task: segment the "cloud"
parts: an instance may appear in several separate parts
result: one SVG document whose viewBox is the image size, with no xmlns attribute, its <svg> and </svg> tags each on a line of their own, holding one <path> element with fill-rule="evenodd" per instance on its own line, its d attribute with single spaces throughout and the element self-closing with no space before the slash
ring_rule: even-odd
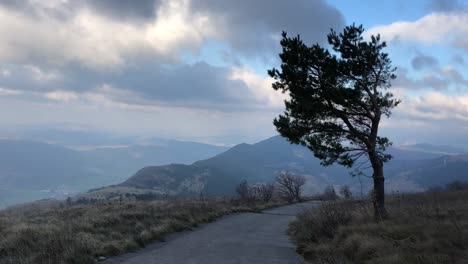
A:
<svg viewBox="0 0 468 264">
<path fill-rule="evenodd" d="M 202 62 L 192 64 L 164 65 L 144 63 L 139 67 L 130 67 L 126 71 L 110 72 L 96 72 L 91 70 L 71 68 L 62 68 L 62 73 L 52 69 L 44 69 L 31 65 L 27 67 L 12 67 L 7 69 L 12 73 L 10 78 L 0 78 L 0 86 L 9 87 L 18 91 L 26 91 L 45 94 L 43 97 L 53 100 L 66 100 L 77 99 L 71 94 L 81 96 L 98 91 L 100 95 L 105 95 L 115 101 L 144 105 L 182 106 L 203 109 L 215 109 L 223 111 L 245 111 L 255 109 L 275 109 L 282 108 L 284 95 L 271 89 L 272 79 L 264 75 L 260 75 L 248 68 L 240 67 L 218 67 Z M 56 91 L 62 91 L 58 95 Z"/>
<path fill-rule="evenodd" d="M 252 71 L 252 70 L 244 68 L 233 68 L 228 78 L 231 80 L 239 80 L 243 82 L 248 88 L 254 97 L 261 102 L 265 102 L 262 104 L 267 108 L 282 108 L 284 105 L 284 101 L 288 96 L 272 89 L 273 78 L 268 77 L 264 77 L 257 74 Z"/>
<path fill-rule="evenodd" d="M 466 143 L 466 134 L 468 131 L 468 94 L 466 90 L 457 94 L 449 95 L 436 91 L 426 92 L 416 97 L 408 95 L 405 90 L 398 90 L 397 88 L 396 93 L 402 102 L 398 107 L 394 109 L 393 114 L 390 119 L 383 120 L 382 127 L 383 133 L 398 142 L 403 143 L 434 142 L 440 144 L 464 145 L 468 147 Z"/>
<path fill-rule="evenodd" d="M 431 0 L 428 7 L 432 11 L 441 12 L 439 11 L 446 12 L 455 11 L 459 10 L 463 8 L 463 4 L 458 0 Z"/>
<path fill-rule="evenodd" d="M 243 54 L 268 57 L 278 44 L 278 38 L 281 30 L 287 30 L 293 33 L 303 33 L 306 39 L 315 42 L 324 39 L 330 27 L 343 27 L 344 19 L 340 12 L 322 0 L 312 1 L 301 0 L 292 5 L 282 1 L 218 1 L 202 0 L 192 1 L 188 0 L 96 1 L 64 1 L 58 0 L 36 1 L 7 1 L 0 3 L 0 33 L 2 37 L 0 44 L 0 59 L 10 63 L 42 65 L 40 64 L 58 65 L 77 63 L 91 68 L 108 70 L 125 66 L 132 57 L 143 57 L 152 56 L 155 60 L 165 62 L 179 59 L 180 52 L 187 51 L 196 53 L 208 40 L 217 40 Z"/>
<path fill-rule="evenodd" d="M 442 91 L 457 90 L 464 91 L 468 85 L 468 81 L 455 67 L 447 66 L 444 67 L 433 67 L 431 70 L 420 77 L 416 78 L 410 76 L 410 72 L 405 67 L 399 67 L 396 72 L 397 78 L 393 81 L 392 86 L 409 90 L 433 90 Z"/>
<path fill-rule="evenodd" d="M 205 62 L 198 62 L 194 64 L 183 64 L 170 67 L 155 66 L 129 69 L 123 75 L 113 75 L 103 79 L 108 79 L 107 83 L 115 87 L 130 90 L 149 100 L 156 100 L 164 104 L 179 105 L 183 105 L 189 107 L 226 110 L 232 111 L 249 109 L 268 106 L 269 102 L 269 98 L 264 96 L 260 91 L 266 90 L 266 84 L 263 77 L 254 77 L 254 74 L 248 75 L 233 75 L 236 69 L 228 67 L 218 67 L 210 65 Z"/>
<path fill-rule="evenodd" d="M 65 12 L 64 16 L 55 16 L 49 11 L 41 12 L 35 16 L 0 6 L 0 33 L 2 37 L 0 44 L 0 59 L 10 63 L 45 64 L 60 65 L 70 63 L 78 63 L 96 69 L 111 69 L 124 65 L 127 57 L 149 54 L 160 60 L 174 59 L 179 51 L 183 49 L 197 49 L 206 37 L 213 33 L 213 25 L 207 17 L 190 13 L 189 5 L 183 0 L 163 3 L 157 11 L 158 16 L 155 20 L 147 23 L 142 23 L 130 21 L 123 21 L 100 15 L 91 9 L 81 8 L 69 13 Z"/>
<path fill-rule="evenodd" d="M 110 16 L 113 18 L 134 20 L 132 19 L 143 20 L 154 20 L 156 17 L 156 10 L 164 2 L 161 0 L 140 0 L 136 1 L 120 0 L 101 0 L 97 1 L 93 0 L 86 0 L 84 5 L 93 8 L 97 12 L 106 15 Z"/>
<path fill-rule="evenodd" d="M 419 97 L 411 99 L 405 104 L 402 104 L 402 109 L 398 109 L 408 118 L 418 119 L 431 122 L 434 121 L 446 121 L 463 122 L 468 126 L 468 94 L 465 94 L 457 96 L 451 96 L 438 92 L 429 92 Z"/>
<path fill-rule="evenodd" d="M 459 65 L 465 65 L 465 60 L 463 56 L 459 54 L 457 54 L 453 56 L 452 59 L 453 62 Z"/>
<path fill-rule="evenodd" d="M 4 88 L 0 87 L 0 95 L 4 96 L 13 95 L 19 95 L 23 93 L 20 91 Z"/>
<path fill-rule="evenodd" d="M 35 65 L 25 65 L 24 68 L 31 73 L 31 77 L 35 80 L 41 82 L 46 82 L 59 80 L 62 78 L 61 74 L 57 71 L 56 70 L 52 70 L 46 71 Z"/>
<path fill-rule="evenodd" d="M 413 69 L 417 70 L 421 70 L 425 68 L 433 68 L 437 66 L 439 64 L 437 59 L 431 56 L 423 55 L 417 55 L 417 56 L 413 58 L 412 62 L 411 62 Z"/>
<path fill-rule="evenodd" d="M 120 0 L 90 0 L 76 1 L 54 0 L 29 0 L 21 1 L 5 0 L 0 2 L 0 61 L 0 103 L 2 125 L 11 127 L 20 124 L 40 125 L 75 120 L 95 128 L 110 131 L 161 133 L 170 137 L 191 134 L 196 137 L 227 135 L 269 135 L 275 132 L 271 122 L 283 106 L 284 95 L 271 90 L 271 79 L 247 66 L 249 62 L 277 57 L 280 32 L 285 29 L 291 35 L 299 34 L 309 43 L 324 42 L 331 27 L 339 30 L 345 23 L 343 14 L 324 0 L 297 0 L 292 4 L 286 1 L 157 0 L 128 1 Z M 443 122 L 449 127 L 465 127 L 466 93 L 462 94 L 468 83 L 458 68 L 439 65 L 436 58 L 418 54 L 411 63 L 413 69 L 420 70 L 416 75 L 410 69 L 400 68 L 394 86 L 404 99 L 391 121 L 409 131 L 417 124 L 427 129 Z M 396 39 L 407 42 L 450 45 L 467 50 L 468 16 L 466 11 L 457 11 L 457 1 L 433 1 L 433 13 L 414 21 L 402 21 L 370 29 L 388 40 Z M 224 66 L 215 66 L 202 61 L 194 63 L 184 62 L 181 53 L 198 54 L 203 47 L 214 42 L 221 46 L 221 55 L 211 51 L 207 56 L 225 56 Z M 461 96 L 443 95 L 457 87 Z M 405 96 L 409 89 L 417 90 L 418 97 Z M 457 66 L 465 63 L 461 55 L 453 59 Z"/>
<path fill-rule="evenodd" d="M 288 31 L 290 35 L 301 34 L 304 39 L 308 42 L 325 42 L 327 34 L 331 28 L 339 29 L 344 26 L 344 17 L 337 9 L 323 0 L 307 1 L 309 0 L 296 0 L 293 5 L 287 1 L 277 1 L 264 0 L 250 1 L 246 0 L 236 1 L 198 0 L 192 2 L 193 12 L 204 14 L 212 19 L 218 26 L 220 30 L 220 34 L 232 48 L 238 52 L 252 56 L 258 56 L 259 52 L 272 51 L 276 46 L 282 30 Z"/>
<path fill-rule="evenodd" d="M 445 44 L 465 50 L 468 50 L 468 41 L 466 37 L 468 34 L 468 11 L 464 10 L 463 11 L 453 12 L 446 12 L 432 13 L 421 18 L 415 21 L 400 21 L 387 25 L 379 26 L 372 28 L 367 31 L 367 35 L 375 35 L 380 33 L 383 38 L 389 41 L 396 41 L 431 44 Z"/>
<path fill-rule="evenodd" d="M 62 101 L 66 102 L 78 99 L 78 97 L 77 93 L 68 91 L 56 91 L 52 92 L 49 92 L 45 94 L 45 97 L 48 99 L 58 101 Z"/>
<path fill-rule="evenodd" d="M 275 132 L 271 122 L 278 113 L 270 111 L 253 111 L 230 112 L 179 106 L 153 104 L 149 105 L 137 104 L 113 100 L 119 99 L 126 94 L 132 98 L 133 94 L 109 86 L 99 88 L 80 94 L 67 91 L 56 91 L 48 95 L 55 99 L 43 98 L 40 94 L 30 95 L 26 97 L 13 96 L 12 98 L 3 96 L 3 89 L 0 90 L 0 130 L 9 130 L 14 127 L 16 132 L 21 129 L 26 130 L 49 127 L 55 124 L 61 128 L 64 124 L 86 128 L 86 130 L 115 135 L 133 135 L 194 140 L 216 143 L 232 144 L 247 140 L 251 142 L 270 136 Z M 109 89 L 113 91 L 109 94 Z"/>
<path fill-rule="evenodd" d="M 11 76 L 11 72 L 7 69 L 0 69 L 0 76 L 6 78 L 7 78 Z"/>
<path fill-rule="evenodd" d="M 449 81 L 433 73 L 429 73 L 425 75 L 418 79 L 410 77 L 408 69 L 403 67 L 399 67 L 396 72 L 397 78 L 393 81 L 392 85 L 395 87 L 410 90 L 435 89 L 433 90 L 447 90 L 449 87 Z"/>
</svg>

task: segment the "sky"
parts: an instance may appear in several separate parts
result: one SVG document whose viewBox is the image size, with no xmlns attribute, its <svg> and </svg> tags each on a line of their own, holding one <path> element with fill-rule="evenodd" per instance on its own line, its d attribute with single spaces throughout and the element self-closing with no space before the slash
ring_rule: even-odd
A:
<svg viewBox="0 0 468 264">
<path fill-rule="evenodd" d="M 292 35 L 300 34 L 307 44 L 326 44 L 326 36 L 332 28 L 339 30 L 352 23 L 364 24 L 366 36 L 380 34 L 388 44 L 387 50 L 397 69 L 397 79 L 393 82 L 392 91 L 402 102 L 389 119 L 383 121 L 381 132 L 398 145 L 426 142 L 441 144 L 468 146 L 468 2 L 452 0 L 379 1 L 307 0 L 284 1 L 280 0 L 235 1 L 205 0 L 81 0 L 0 0 L 0 137 L 6 137 L 32 130 L 80 131 L 130 137 L 159 137 L 228 145 L 244 142 L 251 143 L 277 134 L 271 121 L 284 110 L 284 95 L 273 90 L 267 70 L 279 65 L 280 35 L 283 30 Z"/>
</svg>

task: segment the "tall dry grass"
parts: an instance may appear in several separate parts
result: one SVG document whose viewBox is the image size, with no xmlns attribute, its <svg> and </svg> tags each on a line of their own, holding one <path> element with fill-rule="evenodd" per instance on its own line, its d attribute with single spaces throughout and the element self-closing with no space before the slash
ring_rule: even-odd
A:
<svg viewBox="0 0 468 264">
<path fill-rule="evenodd" d="M 235 212 L 258 211 L 282 203 L 281 201 L 273 201 L 269 203 L 251 202 L 244 204 L 234 199 L 214 199 L 192 200 L 145 201 L 118 202 L 68 206 L 63 204 L 59 205 L 55 204 L 44 206 L 32 206 L 0 211 L 0 264 L 80 263 L 78 264 L 94 263 L 97 257 L 102 256 L 109 257 L 138 249 L 154 241 L 163 239 L 167 234 L 192 228 L 202 223 L 213 221 L 221 216 Z"/>
<path fill-rule="evenodd" d="M 389 219 L 378 223 L 374 221 L 373 207 L 371 201 L 340 201 L 324 203 L 320 208 L 302 213 L 290 224 L 289 233 L 298 246 L 298 250 L 306 259 L 310 263 L 371 263 L 375 264 L 406 263 L 448 263 L 446 264 L 468 263 L 468 190 L 456 191 L 432 192 L 408 195 L 395 195 L 387 197 L 387 209 L 390 215 Z"/>
</svg>

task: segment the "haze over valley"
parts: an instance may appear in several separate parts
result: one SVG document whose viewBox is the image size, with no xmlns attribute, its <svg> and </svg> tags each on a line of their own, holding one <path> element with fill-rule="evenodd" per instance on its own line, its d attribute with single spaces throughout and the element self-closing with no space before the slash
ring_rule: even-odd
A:
<svg viewBox="0 0 468 264">
<path fill-rule="evenodd" d="M 107 198 L 116 197 L 126 192 L 143 194 L 147 193 L 163 195 L 197 197 L 201 194 L 212 196 L 234 195 L 236 185 L 244 179 L 252 184 L 273 182 L 274 178 L 283 170 L 307 176 L 306 194 L 317 194 L 329 185 L 335 185 L 337 189 L 343 185 L 350 185 L 355 193 L 360 193 L 361 181 L 365 192 L 369 191 L 371 180 L 367 177 L 350 177 L 352 170 L 339 166 L 323 167 L 310 151 L 304 147 L 292 145 L 278 135 L 252 144 L 243 143 L 230 147 L 191 142 L 155 138 L 135 139 L 115 138 L 83 133 L 81 139 L 74 134 L 56 130 L 46 138 L 37 136 L 36 141 L 29 141 L 21 139 L 0 141 L 0 153 L 1 161 L 0 182 L 2 207 L 46 198 L 65 199 L 70 196 Z M 423 191 L 436 186 L 442 186 L 455 180 L 468 180 L 468 176 L 464 172 L 468 167 L 468 153 L 462 148 L 424 143 L 418 144 L 392 147 L 389 151 L 395 158 L 386 167 L 388 192 L 408 192 Z M 99 141 L 106 145 L 90 145 Z M 98 189 L 85 194 L 89 189 Z"/>
</svg>

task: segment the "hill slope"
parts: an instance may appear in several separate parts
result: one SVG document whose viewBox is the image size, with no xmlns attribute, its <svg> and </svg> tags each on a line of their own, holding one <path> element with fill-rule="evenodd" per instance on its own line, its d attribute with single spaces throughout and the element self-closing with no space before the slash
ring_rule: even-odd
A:
<svg viewBox="0 0 468 264">
<path fill-rule="evenodd" d="M 209 195 L 224 195 L 233 194 L 237 184 L 245 179 L 251 183 L 266 182 L 271 182 L 278 173 L 285 170 L 304 175 L 308 178 L 306 189 L 307 193 L 314 193 L 322 191 L 325 186 L 331 184 L 338 185 L 349 184 L 356 191 L 360 189 L 360 184 L 358 179 L 350 177 L 349 170 L 340 166 L 323 167 L 310 151 L 302 146 L 292 145 L 280 136 L 276 136 L 255 144 L 240 144 L 212 158 L 195 162 L 190 166 L 173 165 L 145 167 L 120 185 L 125 186 L 152 189 L 178 194 L 182 189 L 184 194 L 204 192 Z M 455 179 L 468 179 L 468 175 L 462 173 L 468 170 L 468 160 L 463 159 L 461 155 L 442 157 L 432 151 L 417 150 L 401 148 L 392 148 L 388 150 L 394 156 L 394 160 L 386 164 L 385 169 L 387 180 L 388 191 L 418 191 L 437 184 L 445 184 Z M 369 178 L 360 177 L 366 190 L 371 183 Z M 197 187 L 192 189 L 184 187 L 191 182 L 195 182 Z M 458 162 L 446 162 L 444 167 L 440 166 L 442 160 L 458 160 Z"/>
</svg>

